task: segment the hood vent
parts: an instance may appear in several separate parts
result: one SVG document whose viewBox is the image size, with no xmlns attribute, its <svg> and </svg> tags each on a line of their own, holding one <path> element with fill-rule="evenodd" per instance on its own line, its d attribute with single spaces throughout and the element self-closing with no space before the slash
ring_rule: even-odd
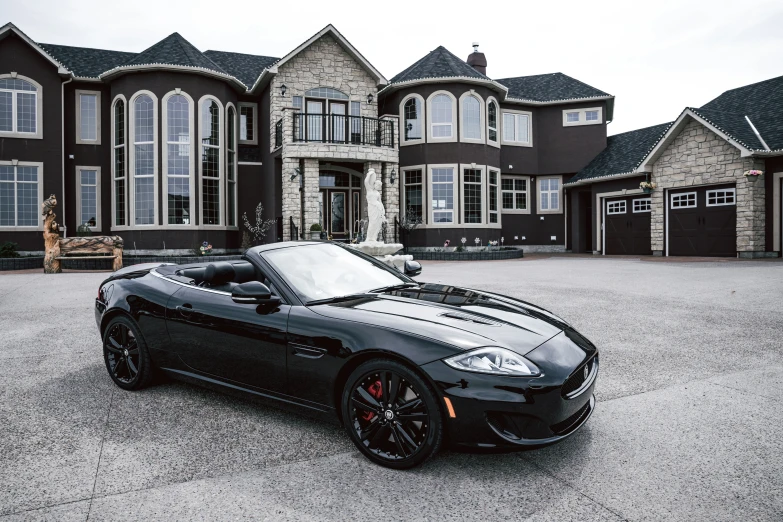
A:
<svg viewBox="0 0 783 522">
<path fill-rule="evenodd" d="M 447 312 L 445 313 L 439 314 L 439 316 L 469 322 L 491 326 L 501 326 L 501 323 L 492 320 L 484 317 L 465 313 L 457 312 Z"/>
</svg>

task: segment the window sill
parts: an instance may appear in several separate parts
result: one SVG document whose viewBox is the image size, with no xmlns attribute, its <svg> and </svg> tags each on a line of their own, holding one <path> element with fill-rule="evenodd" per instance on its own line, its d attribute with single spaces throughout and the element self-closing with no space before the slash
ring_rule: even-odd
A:
<svg viewBox="0 0 783 522">
<path fill-rule="evenodd" d="M 9 132 L 0 131 L 0 138 L 5 138 L 28 139 L 43 139 L 42 132 L 33 133 L 29 133 Z"/>
<path fill-rule="evenodd" d="M 537 215 L 559 215 L 563 214 L 563 210 L 561 209 L 559 210 L 537 210 Z"/>
<path fill-rule="evenodd" d="M 494 147 L 498 148 L 502 147 L 501 146 L 499 142 L 495 141 L 487 140 L 486 144 Z"/>
<path fill-rule="evenodd" d="M 501 214 L 522 215 L 528 215 L 532 213 L 529 209 L 525 210 L 517 209 L 511 210 L 513 209 L 503 209 L 505 210 L 501 210 Z"/>
<path fill-rule="evenodd" d="M 15 232 L 40 232 L 44 230 L 42 226 L 0 226 L 0 231 Z"/>
<path fill-rule="evenodd" d="M 477 144 L 485 144 L 485 141 L 482 139 L 477 139 L 463 138 L 459 141 L 462 143 Z"/>
<path fill-rule="evenodd" d="M 252 146 L 258 145 L 258 141 L 256 140 L 249 141 L 243 140 L 238 140 L 238 144 L 241 145 L 254 145 Z"/>
<path fill-rule="evenodd" d="M 457 142 L 457 141 L 456 137 L 444 138 L 438 138 L 430 136 L 429 135 L 427 141 L 429 144 L 436 143 L 453 143 Z"/>
<path fill-rule="evenodd" d="M 400 142 L 400 146 L 417 145 L 424 144 L 426 140 L 422 139 L 417 139 L 415 140 L 410 140 L 402 141 Z"/>
<path fill-rule="evenodd" d="M 502 146 L 506 146 L 525 147 L 533 147 L 532 142 L 513 142 L 503 141 L 501 142 Z"/>
</svg>

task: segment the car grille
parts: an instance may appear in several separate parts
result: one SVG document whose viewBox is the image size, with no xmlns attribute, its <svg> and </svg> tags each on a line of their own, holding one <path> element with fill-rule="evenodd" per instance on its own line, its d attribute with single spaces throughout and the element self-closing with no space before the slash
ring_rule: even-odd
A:
<svg viewBox="0 0 783 522">
<path fill-rule="evenodd" d="M 544 438 L 549 435 L 547 426 L 537 418 L 522 414 L 503 412 L 487 412 L 487 420 L 491 427 L 502 436 L 508 439 L 515 440 L 519 440 L 523 438 L 531 439 Z"/>
<path fill-rule="evenodd" d="M 568 432 L 575 426 L 578 426 L 590 412 L 591 401 L 588 401 L 583 407 L 570 417 L 563 421 L 550 426 L 551 431 L 556 435 L 562 435 Z"/>
<path fill-rule="evenodd" d="M 588 360 L 585 364 L 581 366 L 566 380 L 561 389 L 561 393 L 562 397 L 567 398 L 568 395 L 580 388 L 585 381 L 585 376 L 584 371 L 585 365 L 588 369 L 588 377 L 593 371 L 597 358 L 593 357 L 592 359 Z"/>
</svg>

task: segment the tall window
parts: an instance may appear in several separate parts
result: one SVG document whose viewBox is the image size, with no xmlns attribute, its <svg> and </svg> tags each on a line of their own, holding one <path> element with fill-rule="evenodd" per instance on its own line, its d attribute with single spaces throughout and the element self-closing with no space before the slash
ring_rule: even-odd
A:
<svg viewBox="0 0 783 522">
<path fill-rule="evenodd" d="M 135 98 L 133 106 L 134 130 L 133 140 L 134 148 L 133 154 L 134 166 L 133 170 L 134 192 L 134 225 L 155 225 L 155 174 L 156 170 L 155 151 L 155 104 L 152 98 L 146 94 L 142 94 Z"/>
<path fill-rule="evenodd" d="M 503 112 L 503 135 L 502 139 L 505 144 L 516 145 L 529 145 L 531 141 L 530 138 L 530 113 L 519 113 Z"/>
<path fill-rule="evenodd" d="M 236 226 L 236 143 L 235 138 L 236 116 L 233 107 L 229 107 L 228 111 L 227 126 L 227 200 L 227 222 L 228 226 Z"/>
<path fill-rule="evenodd" d="M 101 210 L 100 205 L 100 167 L 76 167 L 77 183 L 77 223 L 80 225 L 86 225 L 93 230 L 100 230 L 101 223 L 100 214 Z"/>
<path fill-rule="evenodd" d="M 423 223 L 423 173 L 421 169 L 403 171 L 404 194 L 405 206 L 405 213 L 406 217 L 411 217 Z"/>
<path fill-rule="evenodd" d="M 528 211 L 528 178 L 507 177 L 503 176 L 501 180 L 502 211 L 514 211 Z"/>
<path fill-rule="evenodd" d="M 40 186 L 41 180 L 39 175 L 40 167 L 18 163 L 14 165 L 4 161 L 0 166 L 0 227 L 37 227 L 41 224 L 39 214 Z"/>
<path fill-rule="evenodd" d="M 483 199 L 482 188 L 482 170 L 478 169 L 464 169 L 463 174 L 463 220 L 465 224 L 478 224 L 482 223 L 482 205 Z"/>
<path fill-rule="evenodd" d="M 38 106 L 39 87 L 30 82 L 19 78 L 5 77 L 0 79 L 0 135 L 17 135 L 21 137 L 40 137 Z"/>
<path fill-rule="evenodd" d="M 351 128 L 351 142 L 356 144 L 361 143 L 361 131 L 362 127 L 361 110 L 361 102 L 357 101 L 351 101 L 350 104 Z"/>
<path fill-rule="evenodd" d="M 453 135 L 453 105 L 452 98 L 445 94 L 438 94 L 431 100 L 432 114 L 432 123 L 431 125 L 433 138 L 451 138 Z"/>
<path fill-rule="evenodd" d="M 498 208 L 498 179 L 499 175 L 498 171 L 489 170 L 488 175 L 488 189 L 489 194 L 488 203 L 488 217 L 489 223 L 499 223 Z"/>
<path fill-rule="evenodd" d="M 94 91 L 88 91 L 76 90 L 77 132 L 77 137 L 76 142 L 83 144 L 100 144 L 100 92 Z"/>
<path fill-rule="evenodd" d="M 191 214 L 191 171 L 192 167 L 191 158 L 191 104 L 189 99 L 181 94 L 175 94 L 168 97 L 166 104 L 166 166 L 165 170 L 167 206 L 167 224 L 174 225 L 185 225 L 194 224 Z"/>
<path fill-rule="evenodd" d="M 443 168 L 431 168 L 432 202 L 432 223 L 454 223 L 454 167 L 447 167 Z"/>
<path fill-rule="evenodd" d="M 125 130 L 125 101 L 119 98 L 115 103 L 113 113 L 114 128 L 113 149 L 114 207 L 114 226 L 126 226 L 126 153 Z"/>
<path fill-rule="evenodd" d="M 497 129 L 497 124 L 498 112 L 497 105 L 494 101 L 490 101 L 488 105 L 487 113 L 488 125 L 488 140 L 494 142 L 498 142 Z"/>
<path fill-rule="evenodd" d="M 547 211 L 556 212 L 560 210 L 560 182 L 559 178 L 539 178 L 539 196 L 540 198 L 539 211 Z"/>
<path fill-rule="evenodd" d="M 480 140 L 482 136 L 481 129 L 481 104 L 475 96 L 470 95 L 462 99 L 462 138 L 472 140 Z"/>
<path fill-rule="evenodd" d="M 257 121 L 257 104 L 253 103 L 245 103 L 239 102 L 239 142 L 246 144 L 257 144 L 257 137 L 256 133 Z"/>
<path fill-rule="evenodd" d="M 202 199 L 202 225 L 221 225 L 221 177 L 222 172 L 221 159 L 221 108 L 215 99 L 207 98 L 202 100 L 200 108 L 201 150 L 201 177 Z"/>
<path fill-rule="evenodd" d="M 404 141 L 422 140 L 423 111 L 422 102 L 420 98 L 416 97 L 412 97 L 405 102 L 403 111 L 404 113 Z"/>
</svg>

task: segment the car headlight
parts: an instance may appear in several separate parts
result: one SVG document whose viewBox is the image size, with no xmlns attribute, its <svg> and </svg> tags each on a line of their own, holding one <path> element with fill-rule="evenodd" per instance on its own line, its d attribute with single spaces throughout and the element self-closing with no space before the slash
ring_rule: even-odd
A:
<svg viewBox="0 0 783 522">
<path fill-rule="evenodd" d="M 444 359 L 445 363 L 454 368 L 460 370 L 492 374 L 514 376 L 535 376 L 540 375 L 540 371 L 534 364 L 523 357 L 507 349 L 496 347 L 484 347 Z"/>
</svg>

